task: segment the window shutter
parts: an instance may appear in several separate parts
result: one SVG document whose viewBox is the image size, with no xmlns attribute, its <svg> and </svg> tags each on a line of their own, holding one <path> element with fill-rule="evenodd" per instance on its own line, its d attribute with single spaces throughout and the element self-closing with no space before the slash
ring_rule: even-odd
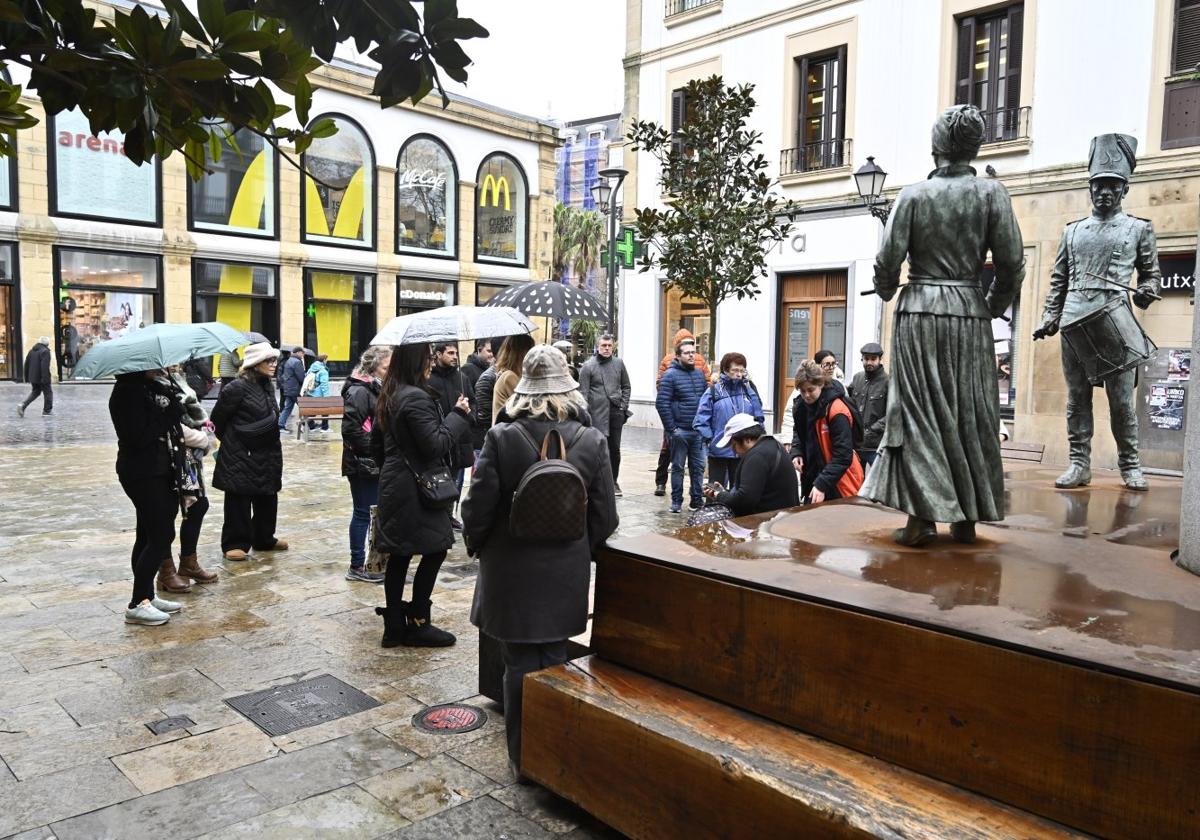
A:
<svg viewBox="0 0 1200 840">
<path fill-rule="evenodd" d="M 955 104 L 967 104 L 971 103 L 975 39 L 975 20 L 972 16 L 959 20 L 957 30 L 958 36 Z"/>
<path fill-rule="evenodd" d="M 1010 7 L 1007 14 L 1008 22 L 1008 36 L 1006 101 L 996 105 L 1005 109 L 1016 109 L 1020 107 L 1020 94 L 1023 36 L 1023 4 Z M 1006 115 L 1015 122 L 1016 115 L 1015 110 Z"/>
<path fill-rule="evenodd" d="M 838 110 L 838 116 L 837 123 L 834 127 L 834 139 L 840 143 L 835 151 L 839 159 L 839 165 L 845 161 L 840 161 L 841 151 L 840 141 L 845 140 L 846 94 L 848 86 L 847 47 L 843 45 L 838 48 L 837 55 L 838 79 L 839 83 L 837 104 Z"/>
<path fill-rule="evenodd" d="M 796 139 L 795 144 L 797 150 L 795 159 L 799 159 L 804 142 L 807 113 L 809 65 L 810 59 L 806 56 L 798 62 L 800 75 L 799 98 L 797 113 Z"/>
<path fill-rule="evenodd" d="M 1192 72 L 1200 62 L 1200 0 L 1177 0 L 1173 49 L 1172 73 Z"/>
<path fill-rule="evenodd" d="M 686 89 L 680 88 L 672 91 L 671 116 L 671 127 L 673 135 L 677 135 L 687 118 L 687 94 Z M 673 136 L 671 142 L 671 154 L 678 156 L 682 151 L 682 142 L 678 136 Z"/>
</svg>

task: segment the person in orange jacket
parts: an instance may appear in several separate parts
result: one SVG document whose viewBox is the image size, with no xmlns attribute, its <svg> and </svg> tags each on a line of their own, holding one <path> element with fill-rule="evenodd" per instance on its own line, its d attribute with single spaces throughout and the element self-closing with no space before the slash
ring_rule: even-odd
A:
<svg viewBox="0 0 1200 840">
<path fill-rule="evenodd" d="M 667 475 L 670 464 L 670 450 L 668 437 L 664 434 L 656 470 L 655 482 L 656 486 L 655 496 L 665 496 Z M 655 382 L 656 390 L 662 376 L 677 357 L 679 352 L 680 345 L 686 341 L 695 342 L 695 336 L 687 329 L 679 329 L 675 335 L 672 342 L 673 352 L 666 354 L 661 361 Z M 707 362 L 698 352 L 695 356 L 694 366 L 703 372 L 706 382 L 711 382 L 712 372 Z"/>
</svg>

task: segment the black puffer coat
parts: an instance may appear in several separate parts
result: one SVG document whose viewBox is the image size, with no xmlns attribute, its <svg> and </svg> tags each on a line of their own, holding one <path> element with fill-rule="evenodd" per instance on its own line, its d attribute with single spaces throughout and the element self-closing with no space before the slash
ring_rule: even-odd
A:
<svg viewBox="0 0 1200 840">
<path fill-rule="evenodd" d="M 474 423 L 472 433 L 474 450 L 481 450 L 487 431 L 493 426 L 491 409 L 493 401 L 493 394 L 499 370 L 493 365 L 485 370 L 478 379 L 475 386 L 475 392 Z"/>
<path fill-rule="evenodd" d="M 352 375 L 345 380 L 341 392 L 344 402 L 344 412 L 341 424 L 343 446 L 341 475 L 349 477 L 378 478 L 378 465 L 374 460 L 371 444 L 370 431 L 374 424 L 376 405 L 380 390 L 380 383 L 373 378 L 361 379 Z M 377 469 L 373 473 L 364 462 L 375 465 Z"/>
<path fill-rule="evenodd" d="M 607 440 L 596 428 L 586 428 L 572 446 L 571 442 L 582 424 L 574 420 L 562 422 L 519 420 L 539 446 L 547 432 L 558 427 L 569 447 L 567 460 L 580 471 L 588 491 L 586 536 L 575 542 L 541 542 L 519 541 L 510 535 L 508 522 L 513 493 L 525 472 L 539 457 L 514 423 L 498 421 L 486 436 L 468 496 L 461 507 L 467 549 L 480 554 L 480 566 L 470 620 L 488 635 L 503 641 L 537 643 L 566 639 L 583 631 L 587 623 L 590 562 L 594 553 L 614 531 L 618 523 Z M 579 415 L 583 425 L 588 423 L 586 415 Z M 549 451 L 557 456 L 557 443 Z"/>
<path fill-rule="evenodd" d="M 217 453 L 212 485 L 223 491 L 240 495 L 268 495 L 280 492 L 282 481 L 282 449 L 278 431 L 257 436 L 257 441 L 249 443 L 239 431 L 258 424 L 266 426 L 266 418 L 272 418 L 277 425 L 279 412 L 271 379 L 251 371 L 238 376 L 233 382 L 221 388 L 216 404 L 210 416 L 222 445 Z"/>
<path fill-rule="evenodd" d="M 469 420 L 457 409 L 443 419 L 436 400 L 429 392 L 414 386 L 402 386 L 392 397 L 384 420 L 377 421 L 372 430 L 372 452 L 381 466 L 379 496 L 379 549 L 401 556 L 421 555 L 449 550 L 454 541 L 449 510 L 432 510 L 422 505 L 412 470 L 420 473 L 446 461 L 463 440 L 469 441 Z"/>
<path fill-rule="evenodd" d="M 470 405 L 470 412 L 466 418 L 469 424 L 473 423 L 472 415 L 475 409 L 475 400 L 474 383 L 458 367 L 448 368 L 435 364 L 429 374 L 428 382 L 430 390 L 436 397 L 443 414 L 448 416 L 454 412 L 455 405 L 460 395 L 466 396 Z M 474 462 L 474 447 L 471 434 L 467 434 L 459 442 L 451 457 L 451 468 L 460 469 L 472 466 Z"/>
</svg>

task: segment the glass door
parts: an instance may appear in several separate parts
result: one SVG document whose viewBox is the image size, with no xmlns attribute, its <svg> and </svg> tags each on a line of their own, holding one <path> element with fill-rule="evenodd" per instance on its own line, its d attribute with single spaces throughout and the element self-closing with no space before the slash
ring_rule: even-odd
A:
<svg viewBox="0 0 1200 840">
<path fill-rule="evenodd" d="M 789 399 L 794 389 L 794 379 L 796 371 L 804 360 L 811 359 L 816 349 L 813 345 L 813 304 L 785 304 L 782 308 L 782 320 L 781 331 L 784 337 L 784 351 L 781 355 L 782 365 L 779 372 L 780 382 L 777 399 L 777 415 L 781 420 L 785 411 L 790 410 Z"/>
<path fill-rule="evenodd" d="M 15 346 L 16 332 L 15 314 L 13 311 L 12 286 L 0 283 L 0 379 L 13 379 L 21 363 L 20 359 L 16 358 L 17 351 Z"/>
</svg>

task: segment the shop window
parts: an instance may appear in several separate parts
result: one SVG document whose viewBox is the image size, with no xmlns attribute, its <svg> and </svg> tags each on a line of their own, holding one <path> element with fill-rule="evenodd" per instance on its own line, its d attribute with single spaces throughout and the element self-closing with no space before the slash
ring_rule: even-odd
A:
<svg viewBox="0 0 1200 840">
<path fill-rule="evenodd" d="M 475 285 L 475 306 L 482 306 L 498 294 L 510 287 L 504 284 L 490 284 L 477 282 Z"/>
<path fill-rule="evenodd" d="M 475 254 L 476 260 L 526 265 L 528 194 L 525 176 L 517 162 L 508 155 L 497 153 L 485 159 L 478 172 L 476 180 Z"/>
<path fill-rule="evenodd" d="M 11 155 L 3 163 L 5 171 L 0 173 L 0 210 L 15 210 L 17 206 L 17 160 L 16 155 Z M 0 77 L 7 84 L 11 84 L 11 78 L 6 68 L 0 67 Z M 17 135 L 10 136 L 10 142 L 16 149 Z M 7 378 L 7 375 L 0 374 L 0 378 Z"/>
<path fill-rule="evenodd" d="M 80 111 L 72 110 L 55 115 L 47 120 L 49 149 L 50 213 L 55 215 L 156 226 L 161 226 L 160 183 L 160 167 L 157 159 L 139 166 L 129 161 L 124 152 L 124 135 L 118 130 L 97 136 L 92 134 L 86 118 Z"/>
<path fill-rule="evenodd" d="M 1010 140 L 1027 135 L 1027 119 L 1022 114 L 1020 98 L 1024 12 L 1023 3 L 1018 3 L 992 11 L 958 19 L 956 87 L 956 104 L 975 104 L 984 114 L 986 125 L 984 143 Z"/>
<path fill-rule="evenodd" d="M 413 314 L 422 310 L 454 305 L 457 298 L 456 284 L 450 282 L 414 279 L 399 277 L 397 284 L 397 315 Z"/>
<path fill-rule="evenodd" d="M 438 140 L 427 136 L 416 136 L 407 141 L 399 154 L 396 178 L 396 251 L 453 257 L 457 251 L 457 172 L 452 156 Z"/>
<path fill-rule="evenodd" d="M 55 292 L 59 310 L 58 353 L 61 378 L 71 378 L 75 367 L 91 348 L 100 343 L 123 336 L 161 320 L 161 263 L 156 256 L 79 249 L 55 248 L 56 265 Z"/>
<path fill-rule="evenodd" d="M 301 159 L 304 172 L 301 205 L 304 242 L 374 248 L 374 155 L 366 135 L 357 124 L 345 117 L 333 116 L 339 131 L 331 137 L 315 139 Z"/>
<path fill-rule="evenodd" d="M 273 341 L 279 338 L 279 317 L 277 287 L 277 268 L 273 266 L 223 262 L 197 259 L 193 261 L 193 322 L 221 322 L 243 332 L 256 331 Z"/>
<path fill-rule="evenodd" d="M 16 258 L 17 249 L 13 243 L 0 243 L 0 379 L 21 379 L 23 375 L 20 336 L 19 332 L 20 318 L 17 297 Z"/>
<path fill-rule="evenodd" d="M 711 319 L 707 302 L 699 299 L 684 296 L 680 290 L 673 288 L 665 291 L 665 319 L 663 333 L 663 354 L 674 353 L 673 338 L 680 329 L 687 329 L 696 339 L 697 352 L 711 363 Z"/>
<path fill-rule="evenodd" d="M 370 274 L 345 273 L 316 269 L 305 269 L 304 344 L 318 354 L 328 354 L 327 363 L 332 376 L 345 376 L 349 374 L 377 331 L 374 298 L 375 276 Z"/>
<path fill-rule="evenodd" d="M 241 234 L 270 238 L 277 235 L 277 167 L 274 149 L 258 135 L 247 129 L 240 129 L 233 138 L 237 148 L 226 139 L 221 140 L 222 153 L 219 162 L 207 161 L 209 172 L 196 182 L 188 178 L 190 201 L 190 220 L 192 229 L 197 230 Z"/>
</svg>

